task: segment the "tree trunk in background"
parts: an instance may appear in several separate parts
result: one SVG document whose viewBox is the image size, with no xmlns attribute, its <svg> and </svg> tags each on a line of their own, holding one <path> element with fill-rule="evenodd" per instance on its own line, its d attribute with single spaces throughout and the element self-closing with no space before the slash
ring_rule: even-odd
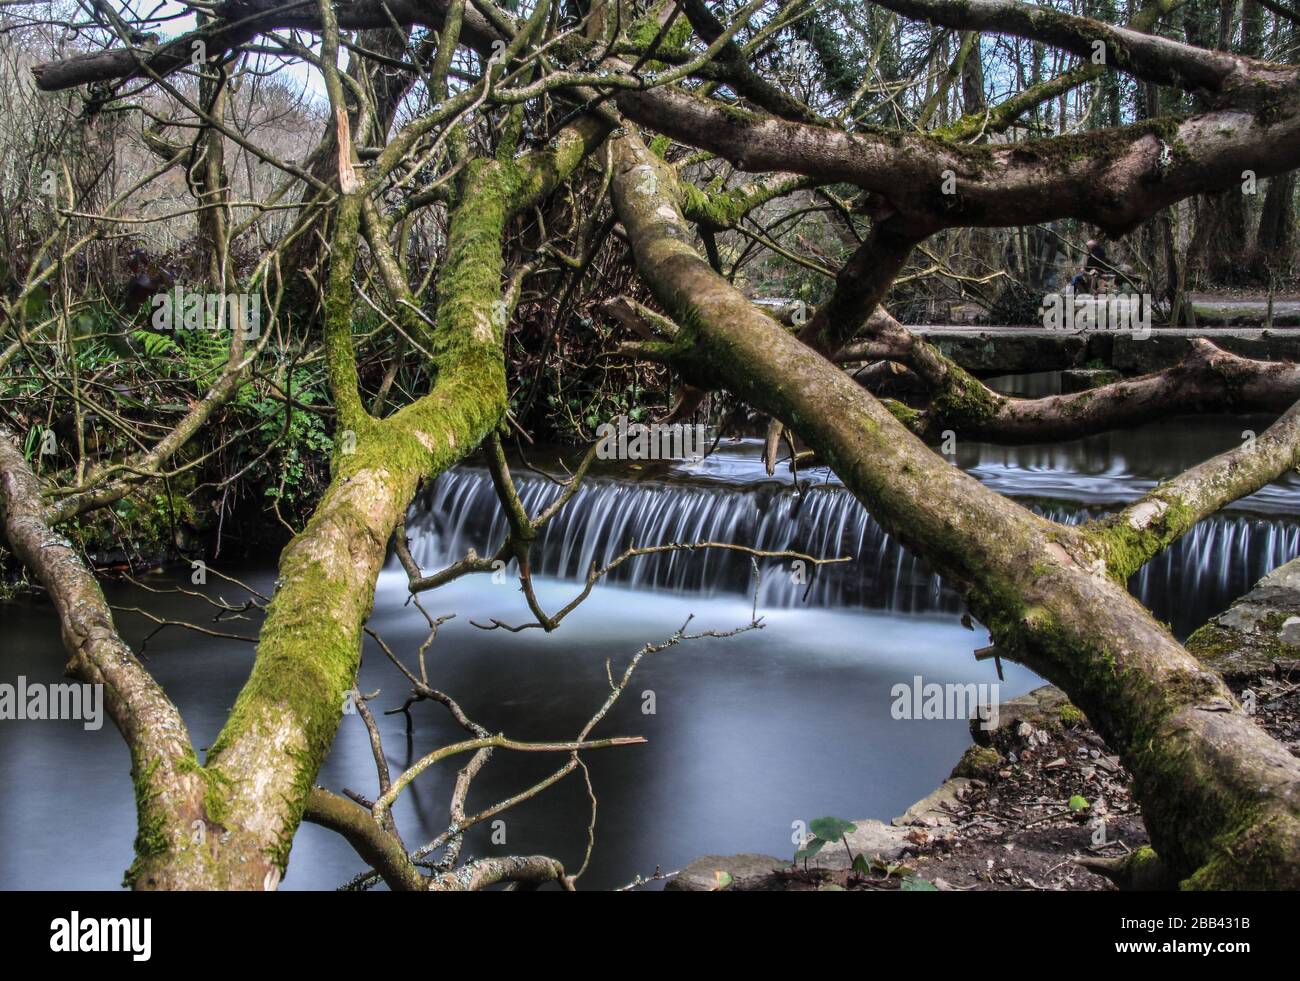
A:
<svg viewBox="0 0 1300 981">
<path fill-rule="evenodd" d="M 1284 278 L 1290 276 L 1295 268 L 1297 237 L 1296 229 L 1297 215 L 1295 200 L 1296 184 L 1295 171 L 1269 179 L 1258 235 L 1257 246 L 1258 265 L 1268 270 L 1273 278 Z"/>
<path fill-rule="evenodd" d="M 414 80 L 408 73 L 388 71 L 381 64 L 354 56 L 348 70 L 363 86 L 372 91 L 377 114 L 371 125 L 376 133 L 359 135 L 359 139 L 381 142 L 385 139 L 401 103 L 409 91 Z M 310 273 L 318 283 L 323 282 L 325 272 L 319 267 L 331 234 L 327 209 L 319 210 L 312 209 L 304 212 L 299 222 L 319 222 L 318 226 L 295 239 L 286 249 L 284 267 L 294 273 L 293 287 L 309 296 L 314 287 L 304 273 Z M 337 139 L 334 121 L 328 118 L 319 142 L 307 161 L 305 170 L 328 185 L 337 178 Z M 362 32 L 358 39 L 360 47 L 392 59 L 412 58 L 408 47 L 409 33 L 394 29 L 378 29 Z M 303 189 L 304 200 L 316 200 L 322 195 L 309 186 Z"/>
<path fill-rule="evenodd" d="M 1186 264 L 1188 274 L 1198 286 L 1239 284 L 1252 272 L 1241 258 L 1249 253 L 1249 222 L 1245 195 L 1240 187 L 1216 194 L 1201 196 L 1197 201 L 1197 214 L 1193 239 L 1188 248 Z"/>
<path fill-rule="evenodd" d="M 194 153 L 189 162 L 188 179 L 201 210 L 197 214 L 200 242 L 206 253 L 206 267 L 203 272 L 209 288 L 215 292 L 233 291 L 234 281 L 226 250 L 229 219 L 229 188 L 224 159 L 224 135 L 217 129 L 207 125 L 196 142 Z M 223 122 L 226 114 L 229 86 L 225 54 L 205 66 L 199 84 L 199 105 L 216 121 Z M 197 23 L 204 24 L 210 19 L 200 12 Z"/>
<path fill-rule="evenodd" d="M 1166 281 L 1165 286 L 1165 295 L 1170 305 L 1169 326 L 1195 327 L 1195 315 L 1192 307 L 1186 296 L 1186 263 L 1179 260 L 1173 215 L 1174 211 L 1172 206 L 1162 211 L 1158 218 L 1161 239 L 1164 251 Z"/>
<path fill-rule="evenodd" d="M 1240 186 L 1221 192 L 1196 198 L 1196 222 L 1185 262 L 1186 275 L 1198 286 L 1235 285 L 1249 277 L 1251 270 L 1241 260 L 1249 251 L 1249 218 L 1246 196 Z M 1199 7 L 1199 16 L 1189 16 L 1188 37 L 1194 43 L 1224 51 L 1231 49 L 1235 18 L 1235 4 L 1230 0 L 1204 0 L 1194 6 Z M 1246 50 L 1246 45 L 1253 41 L 1258 48 L 1259 37 L 1250 35 L 1243 24 L 1243 40 L 1239 53 L 1254 55 L 1256 51 Z"/>
<path fill-rule="evenodd" d="M 1271 284 L 1278 279 L 1288 278 L 1295 271 L 1297 243 L 1296 172 L 1292 171 L 1269 180 L 1259 226 L 1256 245 L 1257 266 L 1266 270 Z M 1300 39 L 1300 25 L 1278 28 L 1279 37 L 1290 40 L 1292 56 Z M 1257 0 L 1248 0 L 1248 7 L 1257 6 Z"/>
<path fill-rule="evenodd" d="M 962 101 L 965 114 L 980 113 L 985 111 L 984 78 L 980 40 L 978 34 L 962 66 Z"/>
<path fill-rule="evenodd" d="M 1122 96 L 1119 75 L 1112 71 L 1106 71 L 1097 81 L 1099 93 L 1090 124 L 1091 128 L 1120 126 L 1121 122 L 1121 108 Z M 1123 22 L 1124 18 L 1119 15 L 1116 0 L 1092 0 L 1085 8 L 1085 15 L 1100 18 L 1112 23 Z"/>
<path fill-rule="evenodd" d="M 1139 241 L 1146 245 L 1141 253 L 1137 253 L 1138 243 L 1134 243 L 1135 253 L 1144 255 L 1149 275 L 1147 290 L 1153 297 L 1159 295 L 1169 296 L 1171 286 L 1167 280 L 1168 266 L 1165 260 L 1165 224 L 1167 220 L 1167 211 L 1146 221 L 1139 231 Z M 1144 82 L 1138 85 L 1135 112 L 1137 119 L 1154 118 L 1160 115 L 1160 87 L 1154 83 Z M 1166 272 L 1162 277 L 1162 269 Z"/>
</svg>

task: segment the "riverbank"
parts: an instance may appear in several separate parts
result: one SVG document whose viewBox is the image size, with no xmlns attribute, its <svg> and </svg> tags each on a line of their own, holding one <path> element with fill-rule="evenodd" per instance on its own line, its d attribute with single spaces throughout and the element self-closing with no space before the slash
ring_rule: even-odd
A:
<svg viewBox="0 0 1300 981">
<path fill-rule="evenodd" d="M 668 889 L 710 892 L 722 888 L 757 891 L 928 888 L 943 890 L 1023 890 L 1062 891 L 1170 887 L 1151 866 L 1130 859 L 1150 855 L 1140 808 L 1132 796 L 1130 775 L 1080 711 L 1051 685 L 1001 704 L 996 726 L 986 729 L 974 718 L 970 726 L 974 741 L 943 784 L 890 823 L 858 820 L 844 842 L 826 845 L 806 862 L 794 863 L 763 855 L 704 856 L 674 875 Z M 1189 639 L 1188 648 L 1221 674 L 1261 727 L 1300 758 L 1300 558 L 1278 568 Z M 859 854 L 868 861 L 852 865 Z"/>
</svg>

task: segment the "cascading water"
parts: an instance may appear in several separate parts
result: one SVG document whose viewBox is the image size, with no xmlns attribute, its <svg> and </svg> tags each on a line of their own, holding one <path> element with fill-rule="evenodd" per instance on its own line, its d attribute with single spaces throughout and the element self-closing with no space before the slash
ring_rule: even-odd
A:
<svg viewBox="0 0 1300 981">
<path fill-rule="evenodd" d="M 960 597 L 876 522 L 848 491 L 834 482 L 764 480 L 700 479 L 697 472 L 692 480 L 630 480 L 591 475 L 543 531 L 534 550 L 534 572 L 539 575 L 580 581 L 594 565 L 603 566 L 631 545 L 642 546 L 708 541 L 736 543 L 767 551 L 791 550 L 818 557 L 853 556 L 852 562 L 805 569 L 799 576 L 789 560 L 757 560 L 759 607 L 862 607 L 908 613 L 950 613 L 962 610 Z M 1249 589 L 1258 578 L 1300 553 L 1300 523 L 1282 514 L 1263 514 L 1228 510 L 1202 523 L 1138 573 L 1129 584 L 1135 596 L 1184 635 Z M 408 526 L 414 556 L 427 571 L 463 557 L 470 548 L 487 555 L 505 538 L 506 523 L 487 471 L 467 466 L 442 476 L 417 503 Z M 746 593 L 754 589 L 755 565 L 743 552 L 712 549 L 638 557 L 613 571 L 608 579 L 628 586 L 699 594 Z M 527 512 L 537 514 L 561 495 L 559 483 L 526 471 L 514 477 Z M 1037 511 L 1058 522 L 1076 525 L 1107 510 L 1097 503 L 1029 502 Z"/>
</svg>

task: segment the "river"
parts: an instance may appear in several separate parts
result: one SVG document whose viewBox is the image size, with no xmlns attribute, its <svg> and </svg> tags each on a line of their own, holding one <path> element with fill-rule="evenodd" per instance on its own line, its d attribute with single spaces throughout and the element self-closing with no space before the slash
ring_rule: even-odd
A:
<svg viewBox="0 0 1300 981">
<path fill-rule="evenodd" d="M 712 539 L 856 558 L 798 583 L 784 565 L 761 563 L 756 602 L 765 626 L 734 637 L 698 639 L 644 659 L 623 699 L 595 735 L 644 735 L 647 744 L 585 753 L 598 803 L 595 847 L 580 886 L 605 889 L 712 852 L 792 853 L 792 825 L 822 815 L 889 820 L 940 783 L 970 740 L 965 720 L 895 720 L 891 688 L 920 676 L 924 682 L 998 684 L 995 665 L 971 656 L 988 638 L 959 624 L 960 600 L 878 526 L 825 470 L 764 475 L 756 441 L 724 442 L 704 461 L 601 467 L 548 528 L 536 550 L 542 604 L 554 611 L 576 593 L 578 572 L 635 544 Z M 468 577 L 421 598 L 431 615 L 450 614 L 428 656 L 431 680 L 488 728 L 524 740 L 570 740 L 607 694 L 606 657 L 616 674 L 642 644 L 665 639 L 692 614 L 692 630 L 730 630 L 749 622 L 756 580 L 751 560 L 734 552 L 652 556 L 624 566 L 552 634 L 480 630 L 470 621 L 522 623 L 530 618 L 514 577 Z M 110 723 L 91 733 L 76 721 L 0 722 L 0 778 L 11 791 L 0 798 L 0 888 L 116 888 L 130 860 L 135 819 L 127 751 Z M 1059 520 L 1080 521 L 1134 498 L 1161 479 L 1240 442 L 1242 430 L 1263 431 L 1268 419 L 1178 419 L 1070 443 L 1009 448 L 959 443 L 953 463 Z M 1293 474 L 1208 521 L 1133 578 L 1130 588 L 1182 637 L 1276 566 L 1300 553 L 1300 483 Z M 253 647 L 168 628 L 147 641 L 147 665 L 179 705 L 199 747 L 212 741 L 250 667 Z M 487 554 L 504 528 L 484 469 L 468 464 L 441 478 L 414 503 L 409 526 L 415 554 L 427 572 L 473 548 Z M 586 851 L 590 801 L 580 773 L 504 815 L 504 826 L 472 830 L 465 854 L 551 853 L 576 870 Z M 24 598 L 0 605 L 5 681 L 58 682 L 64 657 L 49 604 Z M 304 824 L 295 842 L 284 889 L 334 888 L 362 866 L 335 834 Z M 456 764 L 449 761 L 421 776 L 394 809 L 406 841 L 412 847 L 442 832 Z M 464 737 L 439 705 L 415 705 L 410 739 L 402 715 L 379 715 L 390 765 L 397 770 L 435 747 Z M 381 573 L 372 625 L 396 652 L 412 659 L 425 634 L 423 618 L 406 603 L 405 576 L 394 561 Z M 374 795 L 374 769 L 363 723 L 348 714 L 318 782 Z M 500 752 L 473 785 L 471 811 L 517 792 L 562 763 L 562 757 Z M 110 603 L 210 625 L 211 610 L 191 597 L 107 582 Z M 369 640 L 360 679 L 377 712 L 400 705 L 409 686 Z M 525 501 L 535 510 L 559 493 L 555 483 L 517 463 L 514 473 Z M 1012 698 L 1040 683 L 1030 671 L 1004 662 L 1000 697 Z M 223 568 L 267 592 L 274 587 L 272 567 Z M 123 635 L 136 647 L 154 627 L 135 614 L 120 612 Z M 146 578 L 153 589 L 190 582 L 184 570 Z M 240 590 L 212 577 L 206 592 L 238 602 Z M 222 629 L 253 635 L 255 622 L 227 620 Z M 534 448 L 531 462 L 552 465 L 555 455 Z"/>
</svg>

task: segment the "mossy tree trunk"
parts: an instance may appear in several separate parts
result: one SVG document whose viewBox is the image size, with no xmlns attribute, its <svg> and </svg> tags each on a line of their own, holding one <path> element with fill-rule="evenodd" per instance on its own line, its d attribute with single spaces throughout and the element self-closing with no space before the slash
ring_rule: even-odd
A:
<svg viewBox="0 0 1300 981">
<path fill-rule="evenodd" d="M 1132 773 L 1154 846 L 1169 873 L 1189 886 L 1300 888 L 1300 762 L 1253 723 L 1218 676 L 1198 663 L 1124 588 L 1125 569 L 1113 570 L 1104 533 L 1055 525 L 990 490 L 925 447 L 880 403 L 750 303 L 695 253 L 689 229 L 680 215 L 675 175 L 632 134 L 617 140 L 614 197 L 644 279 L 682 328 L 672 339 L 643 348 L 646 354 L 670 364 L 697 386 L 727 388 L 755 407 L 786 421 L 881 522 L 963 592 L 972 611 L 987 625 L 1003 655 L 1026 664 L 1065 690 L 1123 758 Z"/>
<path fill-rule="evenodd" d="M 584 116 L 561 132 L 549 148 L 512 160 L 473 160 L 466 166 L 451 220 L 434 333 L 437 381 L 427 395 L 383 420 L 373 419 L 361 405 L 351 341 L 352 283 L 363 191 L 342 197 L 335 219 L 324 320 L 330 381 L 339 415 L 338 445 L 355 451 L 336 453 L 334 475 L 310 521 L 281 554 L 277 587 L 261 630 L 253 670 L 200 772 L 208 788 L 206 820 L 219 830 L 202 850 L 191 849 L 176 828 L 151 840 L 151 847 L 139 854 L 131 876 L 136 887 L 155 889 L 222 888 L 262 889 L 277 886 L 316 774 L 330 747 L 357 673 L 362 637 L 389 536 L 401 521 L 420 481 L 431 479 L 474 449 L 500 423 L 507 404 L 503 346 L 507 314 L 502 296 L 502 238 L 507 220 L 554 189 L 603 138 L 604 126 Z"/>
</svg>

